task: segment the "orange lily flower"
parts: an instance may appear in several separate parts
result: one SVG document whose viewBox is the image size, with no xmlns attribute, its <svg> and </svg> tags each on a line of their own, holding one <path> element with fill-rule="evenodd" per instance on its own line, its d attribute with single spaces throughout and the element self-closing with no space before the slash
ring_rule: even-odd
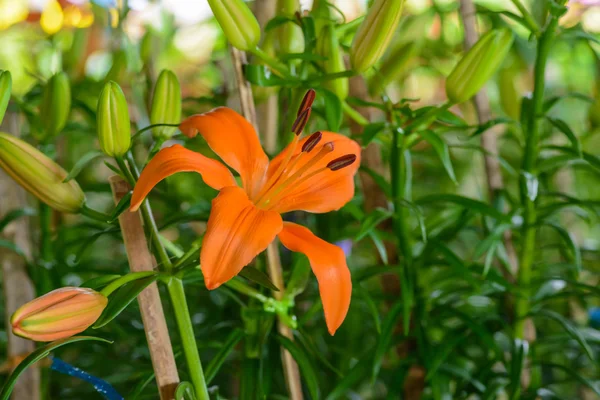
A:
<svg viewBox="0 0 600 400">
<path fill-rule="evenodd" d="M 354 193 L 354 176 L 359 166 L 360 146 L 345 136 L 330 132 L 317 132 L 305 138 L 299 138 L 310 114 L 314 91 L 308 91 L 293 127 L 294 140 L 270 162 L 261 145 L 255 130 L 247 120 L 233 110 L 223 107 L 187 118 L 178 126 L 182 133 L 191 138 L 199 134 L 205 139 L 212 150 L 230 167 L 240 174 L 241 188 L 227 167 L 218 161 L 176 145 L 161 150 L 145 167 L 135 187 L 131 201 L 131 211 L 137 210 L 151 189 L 163 179 L 178 172 L 191 171 L 198 172 L 209 186 L 220 191 L 213 201 L 200 255 L 201 267 L 207 289 L 212 290 L 234 277 L 278 236 L 282 244 L 289 249 L 306 255 L 317 278 L 328 330 L 332 336 L 344 320 L 349 307 L 352 287 L 350 274 L 342 249 L 319 238 L 303 226 L 282 220 L 281 214 L 296 210 L 321 213 L 337 210 L 350 201 Z"/>
</svg>

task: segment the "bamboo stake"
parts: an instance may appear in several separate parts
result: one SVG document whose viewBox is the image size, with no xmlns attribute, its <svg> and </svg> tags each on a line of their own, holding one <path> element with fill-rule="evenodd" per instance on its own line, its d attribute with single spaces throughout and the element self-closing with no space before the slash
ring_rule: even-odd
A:
<svg viewBox="0 0 600 400">
<path fill-rule="evenodd" d="M 179 378 L 166 322 L 157 284 L 153 282 L 139 294 L 138 300 L 150 353 L 161 400 L 174 400 L 175 389 L 179 383 Z M 130 266 L 131 272 L 151 271 L 155 263 L 149 251 L 139 212 L 123 212 L 119 218 L 120 224 Z M 120 176 L 114 176 L 109 179 L 116 205 L 130 190 L 129 186 Z"/>
<path fill-rule="evenodd" d="M 17 308 L 35 298 L 35 289 L 31 280 L 28 275 L 26 259 L 10 250 L 0 248 L 0 262 L 2 266 L 6 329 L 8 337 L 7 360 L 5 365 L 12 369 L 26 356 L 35 350 L 34 342 L 14 335 L 11 330 L 10 318 Z M 0 220 L 9 212 L 27 206 L 27 194 L 16 182 L 0 169 Z M 12 399 L 38 400 L 40 396 L 40 369 L 38 364 L 28 367 L 19 378 L 13 390 Z M 31 258 L 30 227 L 27 219 L 21 218 L 9 224 L 2 232 L 0 238 L 12 242 L 22 250 L 27 259 Z M 9 112 L 5 117 L 3 128 L 7 131 L 14 133 L 19 132 L 17 115 Z"/>
<path fill-rule="evenodd" d="M 258 127 L 256 121 L 256 113 L 250 84 L 245 80 L 242 67 L 245 61 L 245 53 L 232 47 L 231 52 L 235 70 L 235 74 L 238 85 L 239 95 L 243 114 L 246 119 L 251 122 L 258 132 Z M 281 349 L 286 383 L 292 400 L 302 400 L 303 398 L 299 369 L 297 364 L 289 352 L 282 347 Z M 269 275 L 273 282 L 280 290 L 279 292 L 273 292 L 274 297 L 279 300 L 283 298 L 285 291 L 278 247 L 276 242 L 272 242 L 267 248 L 267 259 Z M 280 320 L 278 320 L 278 330 L 281 335 L 293 340 L 293 334 L 292 330 Z"/>
</svg>

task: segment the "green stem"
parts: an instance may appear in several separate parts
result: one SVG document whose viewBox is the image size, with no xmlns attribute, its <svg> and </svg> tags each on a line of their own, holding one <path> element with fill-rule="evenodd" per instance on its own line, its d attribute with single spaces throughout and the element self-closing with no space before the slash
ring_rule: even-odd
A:
<svg viewBox="0 0 600 400">
<path fill-rule="evenodd" d="M 347 116 L 351 118 L 353 121 L 362 126 L 369 124 L 369 120 L 356 110 L 351 107 L 346 101 L 343 101 L 342 104 L 343 111 L 345 112 Z"/>
<path fill-rule="evenodd" d="M 172 277 L 167 286 L 182 342 L 183 349 L 190 374 L 192 383 L 198 400 L 209 400 L 208 392 L 193 330 L 193 326 L 190 316 L 182 281 L 178 278 Z M 172 270 L 173 266 L 161 241 L 161 236 L 153 216 L 151 208 L 148 200 L 144 200 L 141 208 L 141 212 L 144 223 L 151 235 L 154 250 L 164 266 L 168 271 Z M 123 159 L 116 159 L 119 166 L 132 185 L 133 187 L 140 175 L 130 150 L 126 155 L 130 168 L 128 168 Z"/>
<path fill-rule="evenodd" d="M 539 37 L 540 31 L 539 27 L 535 20 L 529 12 L 521 2 L 520 0 L 512 0 L 512 2 L 518 9 L 527 25 L 531 29 L 532 33 Z"/>
<path fill-rule="evenodd" d="M 271 56 L 258 47 L 254 49 L 249 51 L 252 54 L 260 59 L 264 63 L 268 66 L 276 73 L 281 76 L 285 78 L 289 78 L 291 77 L 288 69 L 286 65 L 277 60 L 275 57 Z"/>
<path fill-rule="evenodd" d="M 137 131 L 132 137 L 132 142 L 136 138 L 142 133 L 157 127 L 179 127 L 179 124 L 178 124 L 156 123 L 158 124 L 152 124 L 145 127 Z"/>
<path fill-rule="evenodd" d="M 530 309 L 529 299 L 531 295 L 531 287 L 532 269 L 536 247 L 536 224 L 537 220 L 535 198 L 529 194 L 528 183 L 528 177 L 534 175 L 539 149 L 539 129 L 538 118 L 543 112 L 543 108 L 545 85 L 545 71 L 549 53 L 558 23 L 558 19 L 554 16 L 540 37 L 537 50 L 534 74 L 534 89 L 532 101 L 532 109 L 526 127 L 526 141 L 522 168 L 523 172 L 520 177 L 520 192 L 524 210 L 523 241 L 522 251 L 519 263 L 519 270 L 517 279 L 520 290 L 520 294 L 515 303 L 515 337 L 523 339 L 525 331 L 525 321 Z"/>
<path fill-rule="evenodd" d="M 157 273 L 153 271 L 142 271 L 140 272 L 135 272 L 127 274 L 119 278 L 112 282 L 103 289 L 102 289 L 100 293 L 107 297 L 117 289 L 126 284 L 132 281 L 147 277 Z"/>
<path fill-rule="evenodd" d="M 202 238 L 198 238 L 193 242 L 188 250 L 183 255 L 178 255 L 178 259 L 174 265 L 175 270 L 176 269 L 182 266 L 195 256 L 197 256 L 198 252 L 202 245 Z M 165 238 L 161 237 L 163 244 L 168 248 L 170 244 L 175 248 L 171 250 L 180 249 Z M 171 253 L 176 254 L 172 250 Z"/>
<path fill-rule="evenodd" d="M 196 341 L 185 294 L 182 280 L 178 278 L 172 278 L 167 285 L 168 290 L 173 306 L 175 317 L 179 330 L 181 338 L 183 350 L 188 366 L 191 380 L 194 387 L 198 400 L 209 400 L 209 396 L 202 366 L 197 347 Z"/>
<path fill-rule="evenodd" d="M 111 216 L 107 214 L 98 211 L 90 208 L 85 203 L 80 211 L 82 213 L 81 214 L 86 216 L 92 219 L 102 222 L 107 223 L 111 220 Z"/>
</svg>

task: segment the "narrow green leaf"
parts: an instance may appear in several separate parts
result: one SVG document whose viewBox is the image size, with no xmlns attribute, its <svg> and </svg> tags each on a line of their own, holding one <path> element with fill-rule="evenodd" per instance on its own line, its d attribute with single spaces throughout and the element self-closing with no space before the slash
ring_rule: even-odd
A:
<svg viewBox="0 0 600 400">
<path fill-rule="evenodd" d="M 101 151 L 93 150 L 83 155 L 75 164 L 63 181 L 64 182 L 68 182 L 76 178 L 83 169 L 95 159 L 104 155 Z"/>
<path fill-rule="evenodd" d="M 353 282 L 358 283 L 371 278 L 378 275 L 383 274 L 387 274 L 392 273 L 397 274 L 400 267 L 396 265 L 388 266 L 384 266 L 379 265 L 375 266 L 359 269 L 358 271 L 352 273 L 352 278 Z"/>
<path fill-rule="evenodd" d="M 398 320 L 401 317 L 404 306 L 402 301 L 397 301 L 387 313 L 383 322 L 380 336 L 375 350 L 373 364 L 371 372 L 372 376 L 372 382 L 378 376 L 384 356 L 387 355 Z"/>
<path fill-rule="evenodd" d="M 581 252 L 579 248 L 573 235 L 567 230 L 559 225 L 551 222 L 547 222 L 544 224 L 554 229 L 559 235 L 565 243 L 569 249 L 573 258 L 573 261 L 579 274 L 582 270 L 582 257 Z"/>
<path fill-rule="evenodd" d="M 317 374 L 305 353 L 292 341 L 288 338 L 278 334 L 276 337 L 279 342 L 285 349 L 289 351 L 292 356 L 299 366 L 303 378 L 311 395 L 312 399 L 319 399 L 319 387 Z"/>
<path fill-rule="evenodd" d="M 569 335 L 578 342 L 590 360 L 593 362 L 595 361 L 594 353 L 583 335 L 578 328 L 572 325 L 571 321 L 570 321 L 561 315 L 553 311 L 545 309 L 542 309 L 531 313 L 533 317 L 539 316 L 548 318 L 558 322 Z"/>
<path fill-rule="evenodd" d="M 441 366 L 455 349 L 468 337 L 468 332 L 459 333 L 451 332 L 445 336 L 449 336 L 449 338 L 444 340 L 435 348 L 431 349 L 432 357 L 427 360 L 427 374 L 425 378 L 426 381 L 431 380 Z"/>
<path fill-rule="evenodd" d="M 483 241 L 479 242 L 475 248 L 474 253 L 474 258 L 477 259 L 485 253 L 502 240 L 503 235 L 505 231 L 511 228 L 510 224 L 503 223 L 496 226 L 492 231 Z"/>
<path fill-rule="evenodd" d="M 239 275 L 243 277 L 264 287 L 274 291 L 279 291 L 280 289 L 276 287 L 276 286 L 266 274 L 256 268 L 251 266 L 247 266 L 240 271 Z"/>
<path fill-rule="evenodd" d="M 345 394 L 362 379 L 368 373 L 367 368 L 367 361 L 363 360 L 357 362 L 354 366 L 342 379 L 338 381 L 336 385 L 326 398 L 326 400 L 334 400 L 346 398 Z"/>
<path fill-rule="evenodd" d="M 386 126 L 386 122 L 378 122 L 376 123 L 371 123 L 364 126 L 362 134 L 360 137 L 361 141 L 363 147 L 367 147 L 375 138 Z"/>
<path fill-rule="evenodd" d="M 565 134 L 565 135 L 570 142 L 572 148 L 580 158 L 583 154 L 581 144 L 579 140 L 575 134 L 571 129 L 566 122 L 560 119 L 547 117 L 547 120 L 555 127 L 560 131 Z"/>
<path fill-rule="evenodd" d="M 551 109 L 560 101 L 566 99 L 572 98 L 581 100 L 586 102 L 590 104 L 593 104 L 595 100 L 591 97 L 578 93 L 571 93 L 569 94 L 552 97 L 544 102 L 543 113 L 546 114 Z"/>
<path fill-rule="evenodd" d="M 381 336 L 381 321 L 377 305 L 373 299 L 370 295 L 368 290 L 366 290 L 361 286 L 353 287 L 353 291 L 359 295 L 364 302 L 372 317 L 377 333 Z"/>
<path fill-rule="evenodd" d="M 8 241 L 9 240 L 0 239 L 0 248 L 5 248 L 16 253 L 17 254 L 25 258 L 26 257 L 22 249 L 12 242 Z"/>
<path fill-rule="evenodd" d="M 328 129 L 335 132 L 339 131 L 341 125 L 343 120 L 343 111 L 342 104 L 340 100 L 336 94 L 328 90 L 324 89 L 320 89 L 318 93 L 324 96 L 324 111 L 325 119 L 328 125 Z"/>
<path fill-rule="evenodd" d="M 388 199 L 391 198 L 391 186 L 388 180 L 374 170 L 367 167 L 361 165 L 360 169 L 369 175 L 382 190 Z"/>
<path fill-rule="evenodd" d="M 132 195 L 133 191 L 130 191 L 124 195 L 115 207 L 110 216 L 110 221 L 107 222 L 114 222 L 123 212 L 129 208 Z"/>
<path fill-rule="evenodd" d="M 120 314 L 144 289 L 158 278 L 158 275 L 151 276 L 136 280 L 125 285 L 119 288 L 114 295 L 109 296 L 109 301 L 107 306 L 100 317 L 92 327 L 95 329 L 101 328 L 107 324 Z"/>
<path fill-rule="evenodd" d="M 52 342 L 45 346 L 37 349 L 30 354 L 17 366 L 6 380 L 0 394 L 0 400 L 8 400 L 16 382 L 20 375 L 31 365 L 46 357 L 54 350 L 67 344 L 83 341 L 98 341 L 111 344 L 112 342 L 103 338 L 88 336 L 74 336 L 72 337 Z"/>
<path fill-rule="evenodd" d="M 121 275 L 110 274 L 108 275 L 104 275 L 90 279 L 86 281 L 79 285 L 80 287 L 84 287 L 92 289 L 97 290 L 107 285 L 112 282 L 121 277 Z"/>
<path fill-rule="evenodd" d="M 368 234 L 370 238 L 375 246 L 380 258 L 384 264 L 384 265 L 388 265 L 389 261 L 387 251 L 385 244 L 381 238 L 379 233 L 377 230 L 373 230 Z"/>
<path fill-rule="evenodd" d="M 592 390 L 596 395 L 600 396 L 600 386 L 590 379 L 581 375 L 570 367 L 567 367 L 559 364 L 540 362 L 535 364 L 544 366 L 549 367 L 555 369 L 559 369 L 568 375 L 574 378 L 578 381 Z"/>
<path fill-rule="evenodd" d="M 425 196 L 416 201 L 417 204 L 422 205 L 444 202 L 449 202 L 494 218 L 500 221 L 510 222 L 509 216 L 504 214 L 493 207 L 483 202 L 462 196 L 451 194 L 436 194 Z"/>
<path fill-rule="evenodd" d="M 377 208 L 365 216 L 361 222 L 360 228 L 354 240 L 358 242 L 372 232 L 379 224 L 393 216 L 393 212 L 389 210 L 381 208 Z"/>
<path fill-rule="evenodd" d="M 273 73 L 269 67 L 264 65 L 250 64 L 244 65 L 244 73 L 247 80 L 251 83 L 261 87 L 282 86 L 286 86 L 287 80 L 280 77 Z"/>
<path fill-rule="evenodd" d="M 245 335 L 244 331 L 240 329 L 236 329 L 231 332 L 225 342 L 221 345 L 219 350 L 217 354 L 215 355 L 206 368 L 205 377 L 208 386 L 216 375 L 221 367 L 235 347 Z"/>
<path fill-rule="evenodd" d="M 26 216 L 34 216 L 37 214 L 37 210 L 27 207 L 19 209 L 16 209 L 9 212 L 0 220 L 0 232 L 2 232 L 6 227 L 8 225 L 13 221 L 19 218 Z"/>
</svg>

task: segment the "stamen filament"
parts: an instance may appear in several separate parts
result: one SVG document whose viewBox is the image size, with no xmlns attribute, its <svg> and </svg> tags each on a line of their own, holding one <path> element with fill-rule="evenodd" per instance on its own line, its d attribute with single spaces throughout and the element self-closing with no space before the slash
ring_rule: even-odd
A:
<svg viewBox="0 0 600 400">
<path fill-rule="evenodd" d="M 334 149 L 334 146 L 332 142 L 329 142 L 323 145 L 321 149 L 313 158 L 308 161 L 292 175 L 284 181 L 281 184 L 270 189 L 262 196 L 265 198 L 256 203 L 258 205 L 266 205 L 285 188 L 298 179 L 309 169 L 322 159 Z"/>
<path fill-rule="evenodd" d="M 287 165 L 295 152 L 297 145 L 299 141 L 299 136 L 295 135 L 285 159 L 279 166 L 275 172 L 267 181 L 256 197 L 257 201 L 255 203 L 257 204 L 265 193 L 269 191 L 273 185 L 280 177 L 284 171 Z"/>
<path fill-rule="evenodd" d="M 286 195 L 289 191 L 285 190 L 281 191 L 277 194 L 273 195 L 270 201 L 266 202 L 265 205 L 271 203 L 270 207 L 269 207 L 265 210 L 270 210 L 276 205 L 278 201 Z M 328 169 L 327 167 L 322 167 L 303 177 L 299 179 L 296 183 L 296 187 L 302 184 L 316 175 Z"/>
</svg>

